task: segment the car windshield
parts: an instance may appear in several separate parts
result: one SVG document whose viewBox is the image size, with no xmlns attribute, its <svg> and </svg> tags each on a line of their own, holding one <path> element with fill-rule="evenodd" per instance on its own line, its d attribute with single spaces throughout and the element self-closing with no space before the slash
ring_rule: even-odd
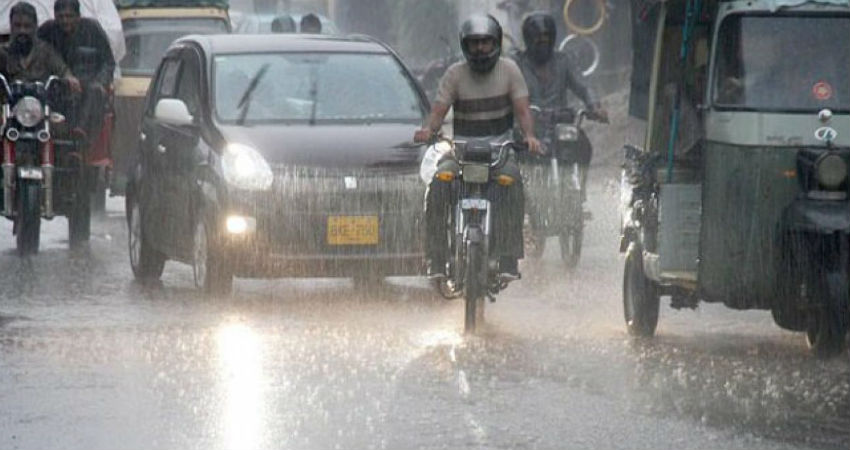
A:
<svg viewBox="0 0 850 450">
<path fill-rule="evenodd" d="M 214 92 L 217 117 L 223 122 L 263 123 L 331 121 L 421 121 L 424 110 L 412 83 L 392 55 L 382 54 L 291 53 L 261 54 L 221 55 L 214 58 Z"/>
<path fill-rule="evenodd" d="M 827 108 L 843 111 L 850 110 L 850 64 L 850 42 L 846 39 L 850 32 L 850 17 L 792 17 L 732 16 L 722 23 L 718 38 L 714 95 L 714 104 L 721 108 L 773 111 L 804 112 Z"/>
<path fill-rule="evenodd" d="M 167 18 L 165 19 L 138 19 L 123 22 L 126 46 L 126 54 L 120 64 L 122 73 L 126 75 L 152 75 L 156 69 L 163 55 L 170 44 L 179 37 L 191 34 L 216 34 L 228 32 L 226 21 L 219 18 L 193 18 L 181 19 Z"/>
</svg>

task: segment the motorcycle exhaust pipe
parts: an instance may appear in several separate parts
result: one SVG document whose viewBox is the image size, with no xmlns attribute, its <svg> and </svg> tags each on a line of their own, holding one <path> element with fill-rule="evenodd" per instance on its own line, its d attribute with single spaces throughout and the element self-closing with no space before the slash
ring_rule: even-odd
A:
<svg viewBox="0 0 850 450">
<path fill-rule="evenodd" d="M 7 217 L 11 217 L 13 214 L 14 198 L 15 166 L 14 162 L 15 158 L 14 143 L 8 140 L 3 140 L 3 158 L 2 162 L 3 182 L 3 199 L 4 201 L 2 214 Z"/>
</svg>

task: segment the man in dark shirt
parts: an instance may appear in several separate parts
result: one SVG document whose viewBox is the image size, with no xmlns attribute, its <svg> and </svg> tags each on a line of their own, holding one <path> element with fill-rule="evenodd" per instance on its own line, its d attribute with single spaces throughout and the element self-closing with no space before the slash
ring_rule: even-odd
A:
<svg viewBox="0 0 850 450">
<path fill-rule="evenodd" d="M 112 84 L 115 67 L 115 61 L 105 32 L 96 20 L 81 17 L 79 0 L 56 0 L 54 7 L 55 20 L 46 21 L 38 30 L 39 37 L 51 45 L 60 55 L 72 72 L 81 82 L 83 91 L 73 123 L 88 135 L 89 139 L 94 139 L 100 131 L 106 103 L 106 89 Z"/>
<path fill-rule="evenodd" d="M 9 42 L 0 47 L 0 72 L 11 82 L 17 80 L 30 82 L 37 81 L 45 81 L 52 75 L 66 78 L 71 85 L 72 89 L 79 89 L 79 82 L 71 74 L 59 55 L 47 44 L 36 37 L 37 17 L 37 12 L 31 4 L 24 2 L 19 2 L 10 9 L 10 18 L 11 32 Z"/>
</svg>

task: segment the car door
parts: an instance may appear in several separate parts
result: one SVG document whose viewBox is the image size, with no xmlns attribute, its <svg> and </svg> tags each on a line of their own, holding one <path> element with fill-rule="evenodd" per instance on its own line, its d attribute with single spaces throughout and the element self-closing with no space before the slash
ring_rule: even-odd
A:
<svg viewBox="0 0 850 450">
<path fill-rule="evenodd" d="M 165 166 L 162 173 L 169 197 L 168 204 L 167 218 L 172 246 L 181 254 L 187 256 L 192 247 L 194 230 L 192 197 L 197 184 L 196 180 L 198 163 L 202 158 L 198 157 L 202 122 L 201 95 L 201 56 L 194 47 L 186 47 L 179 52 L 180 68 L 175 96 L 186 104 L 188 110 L 195 120 L 194 125 L 181 125 L 159 124 L 161 136 L 160 144 L 160 154 L 164 159 Z"/>
<path fill-rule="evenodd" d="M 154 79 L 142 119 L 139 141 L 139 156 L 143 171 L 138 199 L 143 203 L 145 225 L 152 243 L 156 248 L 170 256 L 173 255 L 170 244 L 172 240 L 169 231 L 167 212 L 171 209 L 164 173 L 167 163 L 162 154 L 162 128 L 155 116 L 156 105 L 162 98 L 171 98 L 175 96 L 180 66 L 180 60 L 172 55 L 166 57 L 161 64 Z"/>
</svg>

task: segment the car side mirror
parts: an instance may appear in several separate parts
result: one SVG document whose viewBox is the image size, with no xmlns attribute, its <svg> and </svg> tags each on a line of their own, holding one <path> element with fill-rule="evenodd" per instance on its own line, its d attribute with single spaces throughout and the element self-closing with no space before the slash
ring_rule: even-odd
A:
<svg viewBox="0 0 850 450">
<path fill-rule="evenodd" d="M 171 125 L 182 126 L 189 126 L 194 124 L 194 118 L 190 113 L 187 106 L 182 100 L 178 99 L 165 98 L 158 101 L 155 108 L 154 117 L 158 120 Z"/>
</svg>

